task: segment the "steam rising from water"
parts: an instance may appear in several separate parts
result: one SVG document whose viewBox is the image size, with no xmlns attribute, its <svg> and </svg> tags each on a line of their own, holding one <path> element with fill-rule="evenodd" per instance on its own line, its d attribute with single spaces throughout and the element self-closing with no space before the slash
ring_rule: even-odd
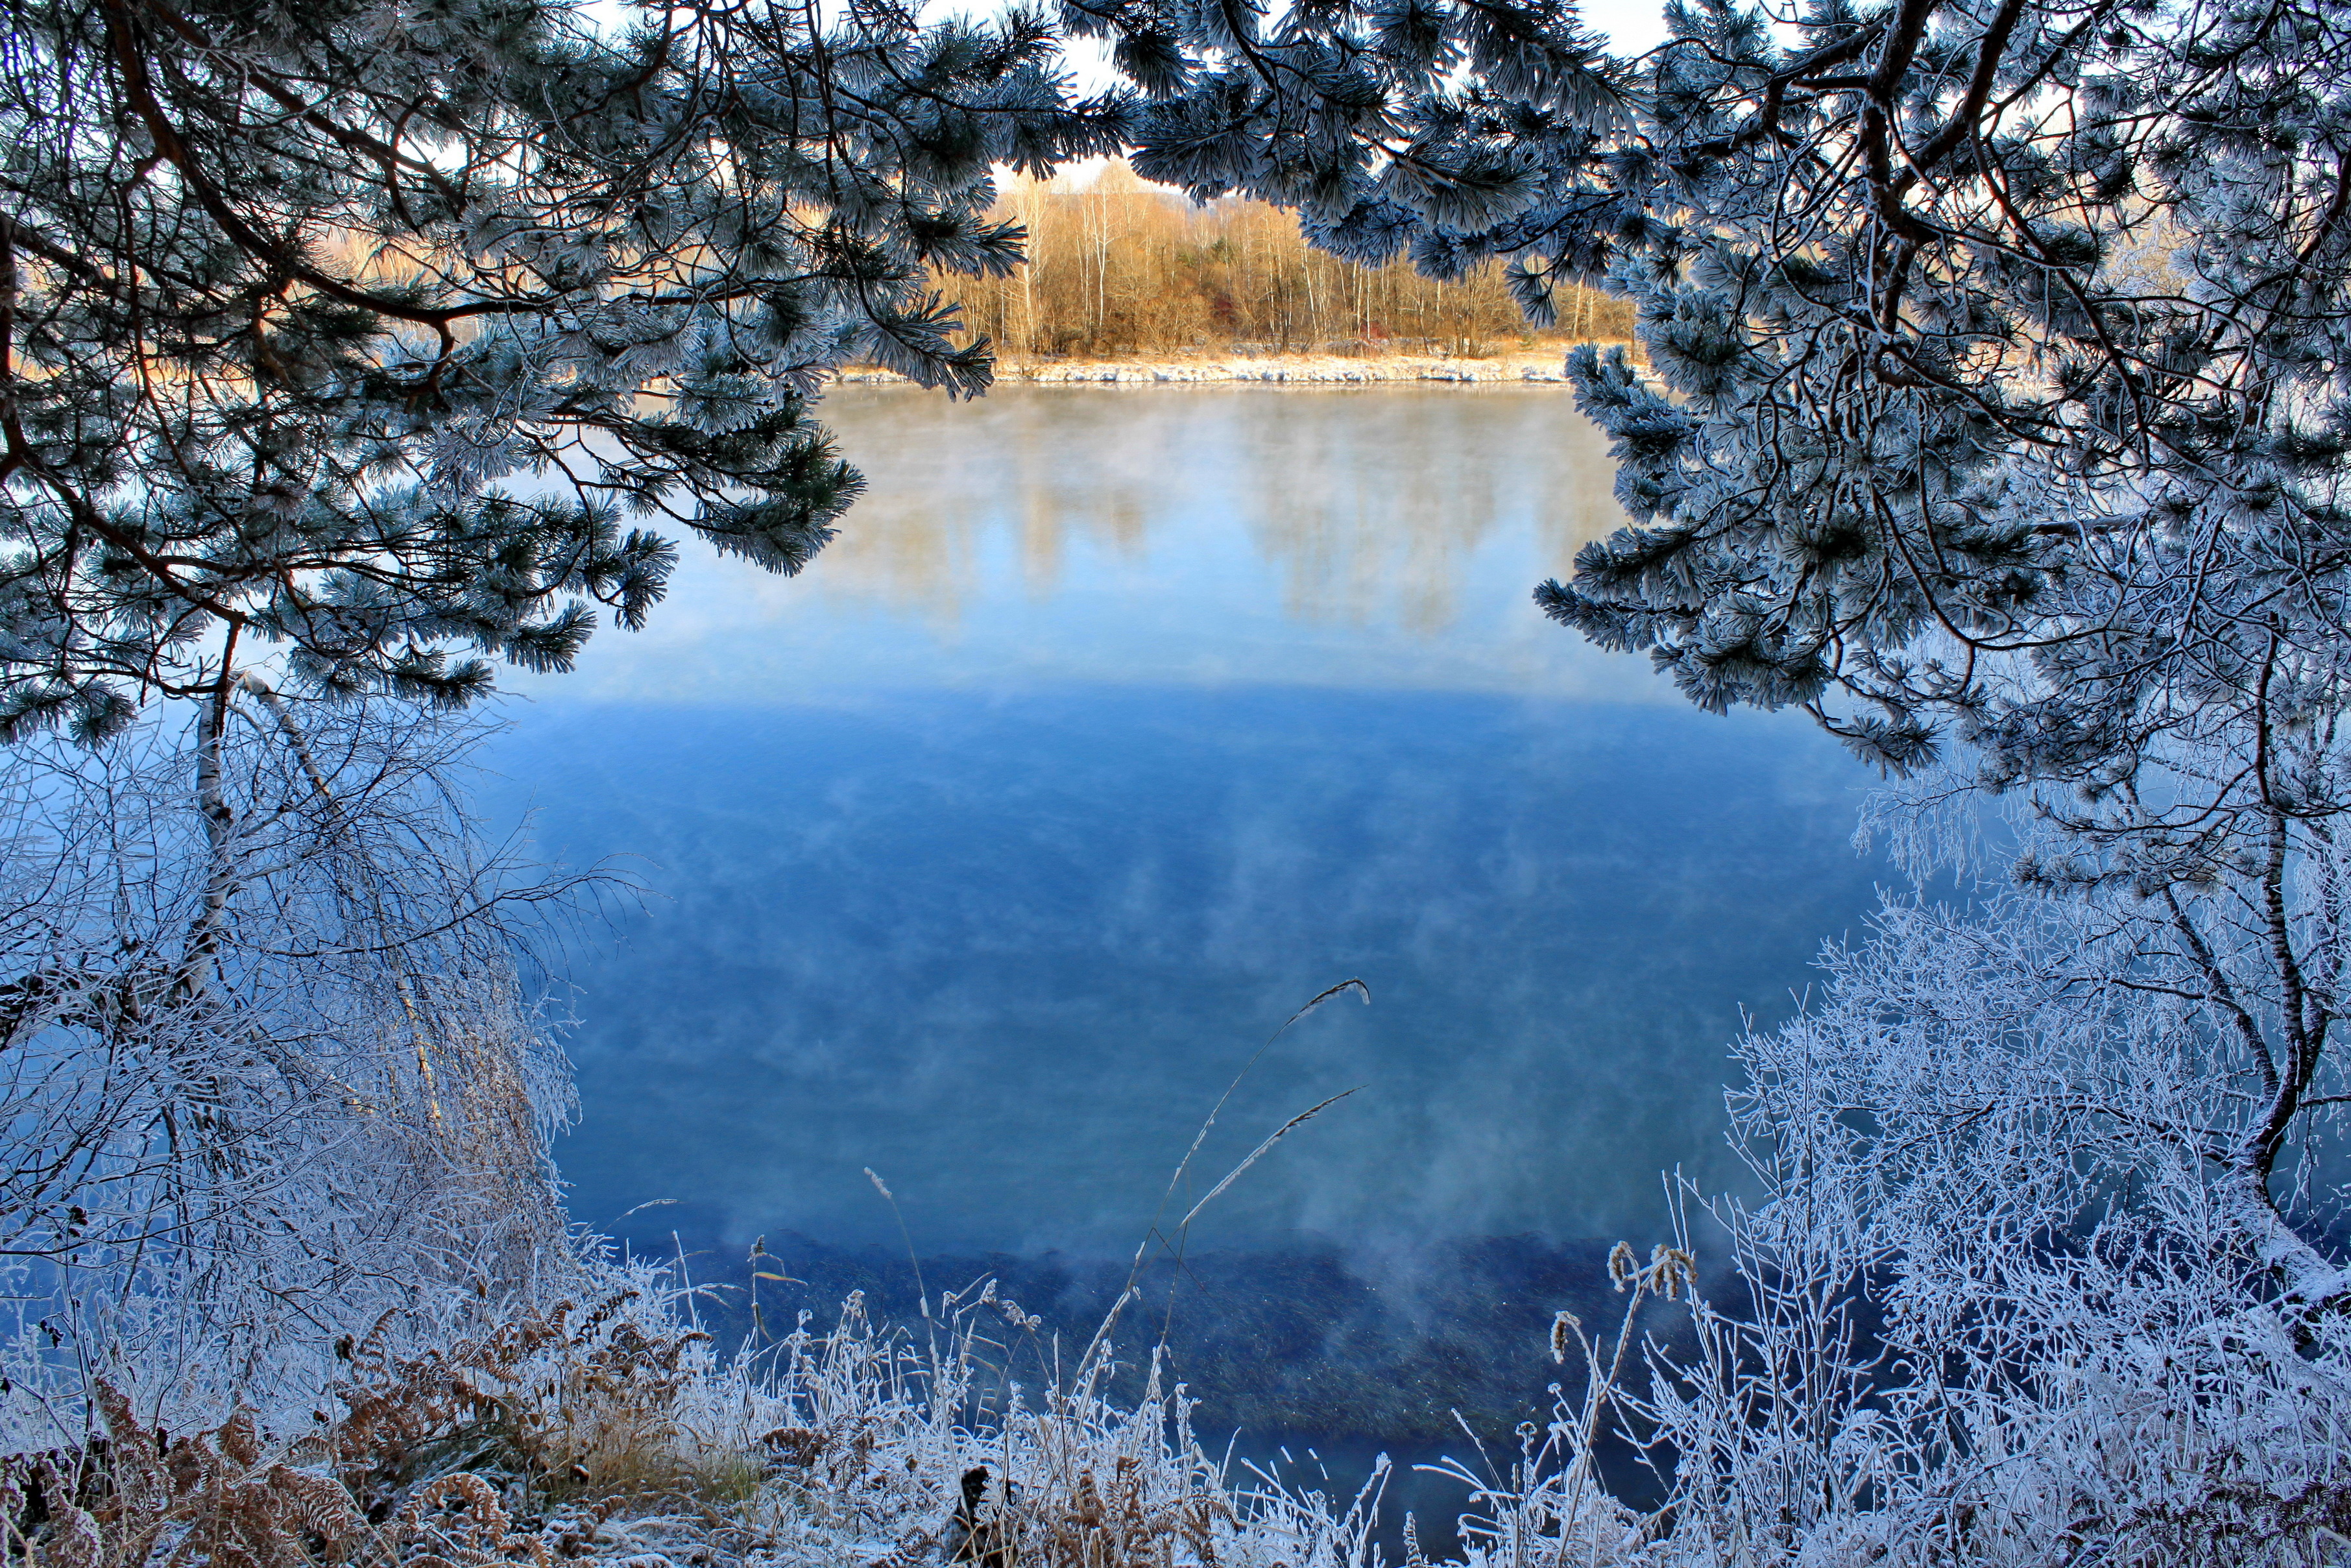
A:
<svg viewBox="0 0 2351 1568">
<path fill-rule="evenodd" d="M 1662 1166 L 1729 1178 L 1718 1132 L 1724 1051 L 1742 1008 L 1782 1011 L 1816 944 L 1865 907 L 1870 873 L 1848 847 L 1855 776 L 1798 720 L 1705 718 L 1660 689 L 1642 661 L 1603 656 L 1535 615 L 1527 591 L 1616 520 L 1597 443 L 1560 393 L 1008 391 L 966 409 L 889 390 L 837 397 L 826 411 L 874 484 L 837 546 L 789 582 L 704 562 L 646 635 L 603 634 L 580 674 L 549 685 L 501 753 L 509 806 L 536 801 L 547 848 L 569 861 L 639 852 L 661 897 L 580 968 L 582 1125 L 562 1155 L 580 1220 L 607 1226 L 633 1204 L 675 1199 L 623 1225 L 641 1238 L 799 1233 L 827 1246 L 896 1240 L 863 1166 L 885 1176 L 924 1250 L 1131 1250 L 1208 1104 L 1277 1023 L 1326 984 L 1361 975 L 1376 1004 L 1322 1009 L 1276 1042 L 1221 1116 L 1178 1214 L 1281 1121 L 1342 1088 L 1364 1087 L 1291 1134 L 1196 1222 L 1201 1245 L 1290 1248 L 1319 1236 L 1367 1250 L 1498 1234 L 1656 1237 Z"/>
<path fill-rule="evenodd" d="M 830 703 L 871 689 L 1014 692 L 1073 682 L 1217 686 L 1266 683 L 1361 690 L 1431 689 L 1672 702 L 1640 662 L 1599 655 L 1541 620 L 1528 599 L 1535 581 L 1568 570 L 1576 548 L 1622 524 L 1603 442 L 1557 387 L 1341 392 L 1221 387 L 1079 390 L 1012 387 L 961 407 L 904 389 L 842 388 L 820 411 L 872 483 L 833 543 L 802 576 L 789 580 L 692 551 L 648 632 L 602 633 L 573 674 L 519 683 L 556 701 L 716 705 Z"/>
</svg>

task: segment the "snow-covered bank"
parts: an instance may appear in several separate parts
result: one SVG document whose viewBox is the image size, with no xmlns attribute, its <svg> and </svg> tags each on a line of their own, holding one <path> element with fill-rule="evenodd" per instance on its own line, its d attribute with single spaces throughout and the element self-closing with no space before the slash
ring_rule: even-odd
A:
<svg viewBox="0 0 2351 1568">
<path fill-rule="evenodd" d="M 1563 349 L 1477 359 L 1428 356 L 1357 357 L 1291 355 L 1154 361 L 998 361 L 998 383 L 1075 384 L 1270 383 L 1333 385 L 1383 383 L 1566 383 Z M 893 372 L 868 367 L 844 368 L 838 380 L 852 384 L 900 383 L 906 379 Z"/>
</svg>

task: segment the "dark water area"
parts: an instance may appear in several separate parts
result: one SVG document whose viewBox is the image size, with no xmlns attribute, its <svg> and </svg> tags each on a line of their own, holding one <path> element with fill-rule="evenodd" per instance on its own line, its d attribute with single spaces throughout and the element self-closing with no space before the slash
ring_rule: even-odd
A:
<svg viewBox="0 0 2351 1568">
<path fill-rule="evenodd" d="M 648 632 L 601 634 L 577 674 L 533 685 L 494 756 L 493 813 L 530 819 L 538 852 L 572 866 L 623 856 L 649 896 L 579 936 L 569 957 L 582 1118 L 559 1151 L 578 1221 L 730 1284 L 761 1236 L 820 1325 L 852 1287 L 911 1323 L 914 1252 L 937 1291 L 986 1275 L 1066 1334 L 1090 1333 L 1134 1255 L 1291 1116 L 1346 1092 L 1281 1139 L 1183 1230 L 1181 1268 L 1159 1247 L 1144 1280 L 1207 1430 L 1238 1431 L 1242 1452 L 1335 1455 L 1334 1480 L 1384 1448 L 1400 1461 L 1462 1449 L 1451 1412 L 1499 1440 L 1547 1404 L 1551 1315 L 1611 1295 L 1599 1262 L 1620 1236 L 1644 1254 L 1667 1233 L 1661 1172 L 1734 1186 L 1720 1097 L 1741 1019 L 1785 1017 L 1823 938 L 1856 929 L 1882 870 L 1850 843 L 1864 774 L 1797 716 L 1695 713 L 1638 659 L 1604 654 L 1541 620 L 1529 591 L 1618 521 L 1598 441 L 1556 389 L 1007 391 L 962 408 L 890 388 L 837 395 L 824 412 L 872 484 L 832 548 L 793 580 L 697 557 Z M 1266 1043 L 1301 1002 L 1351 977 L 1373 996 L 1338 998 Z M 1170 1174 L 1244 1067 L 1176 1191 Z"/>
<path fill-rule="evenodd" d="M 1166 1377 L 1197 1401 L 1202 1427 L 1314 1443 L 1337 1438 L 1430 1449 L 1459 1442 L 1464 1426 L 1501 1443 L 1548 1400 L 1551 1385 L 1580 1391 L 1582 1368 L 1555 1363 L 1548 1342 L 1555 1312 L 1571 1310 L 1591 1329 L 1614 1331 L 1629 1301 L 1608 1283 L 1604 1243 L 1552 1244 L 1532 1237 L 1481 1238 L 1376 1256 L 1338 1247 L 1164 1253 L 1143 1260 L 1041 1253 L 893 1254 L 881 1247 L 835 1247 L 789 1234 L 766 1238 L 755 1268 L 740 1248 L 684 1246 L 685 1269 L 698 1286 L 701 1325 L 726 1347 L 768 1343 L 800 1326 L 821 1333 L 851 1291 L 861 1292 L 869 1313 L 922 1342 L 931 1324 L 967 1318 L 979 1328 L 1000 1376 L 1032 1387 L 1066 1371 L 1101 1332 L 1117 1349 L 1117 1389 L 1139 1391 L 1155 1349 Z M 1671 1340 L 1687 1315 L 1672 1304 L 1648 1305 L 1638 1326 Z M 1009 1326 L 993 1302 L 1009 1302 L 1039 1321 L 1034 1328 Z"/>
<path fill-rule="evenodd" d="M 1126 1251 L 1146 1232 L 1176 1164 L 1217 1096 L 1286 1016 L 1330 983 L 1360 977 L 1374 998 L 1340 998 L 1290 1029 L 1256 1061 L 1194 1162 L 1189 1205 L 1282 1121 L 1343 1090 L 1353 1092 L 1287 1136 L 1194 1224 L 1203 1245 L 1286 1245 L 1309 1237 L 1368 1247 L 1480 1235 L 1656 1239 L 1664 1167 L 1727 1182 L 1719 1093 L 1741 1005 L 1783 1011 L 1822 934 L 1847 925 L 1868 884 L 1834 801 L 1791 800 L 1786 762 L 1759 727 L 1700 751 L 1681 733 L 1708 722 L 1674 714 L 1443 695 L 1071 690 L 986 700 L 923 695 L 804 713 L 609 710 L 531 725 L 546 843 L 574 862 L 627 847 L 657 894 L 577 972 L 582 1123 L 561 1152 L 578 1219 L 638 1240 L 797 1231 L 829 1240 L 896 1239 L 900 1216 L 919 1247 Z M 895 1215 L 870 1183 L 869 1166 L 897 1194 Z"/>
</svg>

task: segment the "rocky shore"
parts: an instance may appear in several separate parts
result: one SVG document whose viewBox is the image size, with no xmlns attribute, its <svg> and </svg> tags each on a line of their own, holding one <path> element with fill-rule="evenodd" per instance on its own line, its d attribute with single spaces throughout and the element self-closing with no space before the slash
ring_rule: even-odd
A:
<svg viewBox="0 0 2351 1568">
<path fill-rule="evenodd" d="M 1263 383 L 1336 385 L 1407 382 L 1468 384 L 1541 383 L 1565 384 L 1562 349 L 1476 359 L 1399 355 L 1359 358 L 1297 355 L 1154 361 L 999 361 L 998 382 L 1050 385 Z M 845 369 L 838 379 L 851 384 L 894 384 L 906 379 L 893 372 L 868 368 Z"/>
</svg>

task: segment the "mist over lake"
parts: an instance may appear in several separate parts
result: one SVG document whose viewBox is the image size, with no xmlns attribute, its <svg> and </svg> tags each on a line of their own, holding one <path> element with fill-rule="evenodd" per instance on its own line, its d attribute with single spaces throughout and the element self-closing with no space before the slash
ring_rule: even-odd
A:
<svg viewBox="0 0 2351 1568">
<path fill-rule="evenodd" d="M 1635 22 L 1577 4 L 1061 5 L 156 4 L 22 0 L 0 80 L 0 1568 L 2351 1568 L 2351 5 L 1673 6 Z"/>
<path fill-rule="evenodd" d="M 696 559 L 652 632 L 601 633 L 577 674 L 538 684 L 493 758 L 498 810 L 536 809 L 539 851 L 574 865 L 627 854 L 654 895 L 575 956 L 581 1123 L 559 1149 L 576 1218 L 658 1251 L 684 1242 L 724 1276 L 753 1237 L 879 1291 L 904 1243 L 865 1167 L 887 1179 L 916 1249 L 930 1259 L 1123 1259 L 1154 1223 L 1170 1173 L 1220 1092 L 1289 1013 L 1332 982 L 1360 977 L 1374 1000 L 1334 999 L 1279 1039 L 1223 1109 L 1176 1213 L 1289 1116 L 1353 1089 L 1286 1138 L 1193 1224 L 1194 1252 L 1338 1258 L 1390 1327 L 1461 1313 L 1410 1282 L 1431 1258 L 1513 1237 L 1526 1385 L 1539 1391 L 1538 1337 L 1587 1240 L 1662 1239 L 1661 1170 L 1729 1182 L 1719 1092 L 1741 1011 L 1784 1016 L 1823 936 L 1856 926 L 1877 871 L 1850 842 L 1864 772 L 1800 718 L 1698 714 L 1636 659 L 1602 653 L 1538 615 L 1529 591 L 1618 520 L 1604 451 L 1561 391 L 1007 390 L 964 407 L 894 388 L 836 392 L 821 411 L 872 484 L 833 546 L 797 580 Z"/>
</svg>

